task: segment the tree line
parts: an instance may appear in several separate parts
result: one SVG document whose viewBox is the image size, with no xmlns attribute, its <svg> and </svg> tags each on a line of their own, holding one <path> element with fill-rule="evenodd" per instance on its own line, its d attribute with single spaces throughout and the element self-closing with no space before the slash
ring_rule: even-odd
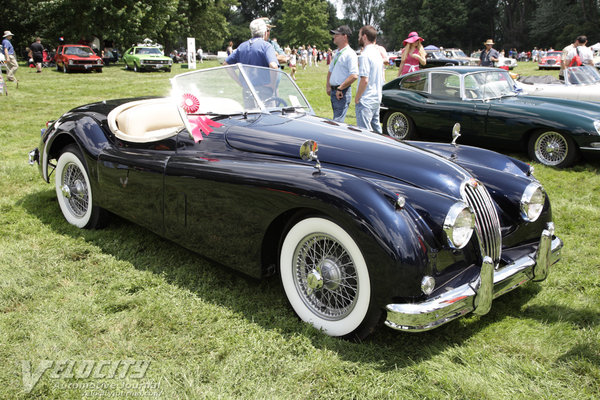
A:
<svg viewBox="0 0 600 400">
<path fill-rule="evenodd" d="M 600 1 L 596 0 L 355 0 L 344 3 L 344 18 L 338 18 L 336 7 L 326 0 L 44 0 L 32 5 L 20 0 L 4 0 L 5 5 L 0 16 L 0 31 L 11 30 L 14 34 L 13 45 L 22 49 L 29 45 L 36 36 L 40 36 L 47 47 L 56 46 L 59 36 L 71 43 L 97 36 L 103 44 L 108 43 L 123 50 L 133 44 L 149 38 L 164 45 L 167 50 L 185 46 L 186 37 L 195 37 L 199 46 L 210 52 L 224 50 L 230 40 L 236 46 L 250 36 L 248 25 L 254 18 L 268 16 L 276 26 L 271 34 L 281 43 L 296 47 L 309 44 L 324 48 L 332 46 L 329 30 L 346 23 L 356 32 L 362 25 L 369 24 L 375 26 L 381 33 L 378 43 L 384 45 L 390 50 L 398 50 L 409 32 L 417 31 L 427 44 L 447 47 L 460 47 L 467 51 L 481 48 L 483 41 L 491 37 L 497 44 L 496 48 L 531 49 L 535 46 L 561 49 L 582 34 L 587 35 L 592 43 L 600 41 Z M 351 44 L 356 47 L 357 37 L 351 37 Z"/>
</svg>

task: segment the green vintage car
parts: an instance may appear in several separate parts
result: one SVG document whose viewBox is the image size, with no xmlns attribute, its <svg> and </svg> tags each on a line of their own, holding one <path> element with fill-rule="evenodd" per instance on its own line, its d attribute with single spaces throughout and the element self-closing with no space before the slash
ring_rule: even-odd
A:
<svg viewBox="0 0 600 400">
<path fill-rule="evenodd" d="M 159 70 L 161 69 L 170 72 L 172 64 L 172 59 L 162 53 L 161 49 L 157 46 L 138 45 L 130 48 L 124 53 L 123 58 L 126 69 L 132 69 L 136 72 L 143 70 Z"/>
<path fill-rule="evenodd" d="M 458 122 L 461 126 L 461 137 L 458 143 L 471 144 L 482 147 L 503 148 L 512 151 L 526 150 L 532 159 L 543 164 L 560 168 L 572 165 L 582 155 L 597 156 L 600 152 L 600 103 L 553 98 L 533 97 L 519 91 L 509 73 L 503 69 L 483 67 L 439 67 L 407 74 L 384 85 L 381 112 L 384 133 L 399 139 L 412 139 L 432 141 L 451 141 L 452 126 Z"/>
</svg>

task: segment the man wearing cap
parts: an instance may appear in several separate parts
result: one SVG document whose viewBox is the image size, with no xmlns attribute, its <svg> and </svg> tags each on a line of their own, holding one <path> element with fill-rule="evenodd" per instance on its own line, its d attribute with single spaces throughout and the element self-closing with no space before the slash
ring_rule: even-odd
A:
<svg viewBox="0 0 600 400">
<path fill-rule="evenodd" d="M 18 67 L 14 49 L 10 41 L 14 35 L 9 31 L 4 31 L 2 46 L 5 57 L 5 61 L 7 68 L 7 81 L 16 81 L 14 74 Z"/>
<path fill-rule="evenodd" d="M 480 57 L 480 65 L 483 66 L 493 67 L 495 62 L 498 62 L 499 56 L 499 52 L 492 47 L 494 43 L 492 39 L 488 39 L 484 44 L 485 46 L 485 50 L 481 52 Z"/>
<path fill-rule="evenodd" d="M 265 39 L 268 28 L 264 18 L 259 18 L 254 20 L 250 24 L 250 29 L 252 38 L 244 42 L 234 50 L 232 54 L 227 57 L 224 64 L 234 64 L 239 63 L 258 66 L 268 67 L 278 69 L 279 67 L 275 50 Z"/>
<path fill-rule="evenodd" d="M 351 86 L 353 82 L 357 80 L 359 71 L 358 66 L 358 58 L 355 52 L 348 44 L 348 37 L 352 33 L 350 29 L 347 25 L 343 25 L 334 30 L 329 31 L 333 36 L 333 41 L 337 48 L 329 65 L 326 84 L 326 91 L 331 100 L 333 112 L 333 120 L 339 122 L 344 122 L 345 117 L 351 101 L 352 95 Z"/>
</svg>

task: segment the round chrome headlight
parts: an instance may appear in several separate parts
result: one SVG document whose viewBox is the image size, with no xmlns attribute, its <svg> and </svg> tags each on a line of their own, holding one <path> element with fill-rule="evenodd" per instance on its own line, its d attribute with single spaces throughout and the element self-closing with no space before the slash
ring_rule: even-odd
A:
<svg viewBox="0 0 600 400">
<path fill-rule="evenodd" d="M 472 235 L 474 226 L 474 216 L 468 205 L 462 202 L 458 202 L 451 207 L 445 219 L 443 229 L 447 236 L 449 245 L 453 248 L 460 249 L 464 247 L 469 241 Z"/>
<path fill-rule="evenodd" d="M 600 120 L 594 120 L 593 124 L 595 129 L 598 134 L 600 134 Z"/>
<path fill-rule="evenodd" d="M 532 182 L 526 188 L 520 200 L 521 216 L 525 221 L 532 222 L 536 221 L 542 213 L 545 201 L 545 193 L 540 183 Z"/>
</svg>

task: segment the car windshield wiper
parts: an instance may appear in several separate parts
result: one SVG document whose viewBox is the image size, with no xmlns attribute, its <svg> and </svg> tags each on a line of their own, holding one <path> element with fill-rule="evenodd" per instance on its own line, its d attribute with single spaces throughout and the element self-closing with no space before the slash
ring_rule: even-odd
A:
<svg viewBox="0 0 600 400">
<path fill-rule="evenodd" d="M 283 107 L 281 110 L 282 114 L 284 114 L 287 112 L 297 112 L 298 109 L 302 109 L 300 110 L 304 111 L 304 109 L 308 109 L 308 107 L 306 106 L 286 106 L 288 107 Z"/>
</svg>

